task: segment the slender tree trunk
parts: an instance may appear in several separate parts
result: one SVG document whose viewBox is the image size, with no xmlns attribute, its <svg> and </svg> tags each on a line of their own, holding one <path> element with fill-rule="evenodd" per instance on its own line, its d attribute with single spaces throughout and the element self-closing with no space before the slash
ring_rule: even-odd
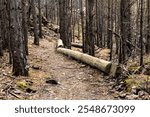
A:
<svg viewBox="0 0 150 117">
<path fill-rule="evenodd" d="M 113 0 L 108 0 L 108 21 L 107 28 L 108 26 L 107 33 L 108 33 L 107 36 L 108 34 L 107 39 L 107 46 L 110 50 L 111 48 L 111 43 L 112 37 L 112 33 L 110 32 L 113 32 L 109 30 L 111 30 L 111 1 Z"/>
<path fill-rule="evenodd" d="M 59 19 L 60 33 L 60 37 L 63 41 L 63 44 L 65 40 L 64 39 L 65 37 L 64 36 L 65 30 L 63 29 L 64 27 L 64 8 L 63 7 L 64 3 L 63 5 L 64 0 L 59 0 L 59 16 L 60 14 L 59 18 L 61 19 Z"/>
<path fill-rule="evenodd" d="M 82 42 L 83 46 L 82 50 L 85 54 L 86 50 L 86 47 L 85 43 L 86 45 L 85 40 L 85 28 L 84 15 L 83 4 L 83 0 L 80 0 L 80 10 L 81 20 L 82 34 L 82 39 L 83 41 Z"/>
<path fill-rule="evenodd" d="M 149 54 L 150 54 L 150 0 L 147 0 L 148 14 L 148 23 L 147 34 L 147 38 L 146 49 L 146 53 Z"/>
<path fill-rule="evenodd" d="M 9 26 L 8 31 L 8 36 L 9 34 L 8 39 L 8 43 L 9 57 L 9 64 L 12 64 L 13 62 L 12 54 L 11 43 L 11 36 L 10 32 L 11 22 L 10 18 L 11 20 L 10 11 L 10 2 L 8 0 L 7 5 L 7 6 L 8 20 L 9 18 L 8 22 L 9 22 L 8 28 Z"/>
<path fill-rule="evenodd" d="M 42 38 L 42 22 L 41 9 L 41 0 L 38 0 L 38 5 L 39 13 L 38 17 L 39 15 L 39 37 Z"/>
<path fill-rule="evenodd" d="M 50 19 L 48 17 L 48 4 L 47 0 L 46 0 L 45 9 L 45 11 L 46 19 Z"/>
<path fill-rule="evenodd" d="M 88 23 L 89 27 L 89 44 L 88 42 L 89 46 L 89 54 L 93 56 L 95 56 L 95 45 L 94 47 L 95 43 L 94 29 L 94 10 L 95 0 L 90 1 L 92 0 L 88 0 L 89 14 L 89 25 Z"/>
<path fill-rule="evenodd" d="M 113 52 L 113 22 L 114 24 L 113 19 L 113 14 L 114 8 L 113 10 L 114 4 L 114 0 L 111 0 L 111 11 L 110 18 L 111 16 L 110 21 L 110 27 L 111 31 L 109 32 L 110 34 L 110 62 L 112 60 Z"/>
<path fill-rule="evenodd" d="M 38 32 L 37 19 L 36 9 L 35 4 L 35 0 L 31 0 L 31 4 L 32 8 L 31 7 L 33 19 L 34 29 L 34 43 L 35 45 L 39 45 L 39 39 Z"/>
<path fill-rule="evenodd" d="M 142 67 L 143 63 L 143 4 L 144 6 L 143 0 L 140 0 L 141 4 L 141 9 L 140 7 L 141 12 L 140 23 L 140 41 L 139 39 L 141 51 L 140 60 L 140 64 Z"/>
<path fill-rule="evenodd" d="M 99 7 L 100 5 L 100 12 L 99 10 L 100 15 L 99 20 L 100 24 L 99 22 L 100 31 L 99 34 L 100 40 L 99 45 L 102 49 L 103 45 L 103 7 L 102 9 L 103 5 L 103 0 L 101 0 Z"/>
<path fill-rule="evenodd" d="M 66 44 L 68 49 L 71 49 L 71 45 L 72 35 L 71 22 L 71 15 L 72 17 L 71 12 L 71 6 L 70 8 L 71 4 L 71 1 L 69 0 L 67 0 L 66 12 L 67 14 L 66 21 L 67 27 L 66 28 L 67 40 L 67 44 Z"/>
<path fill-rule="evenodd" d="M 0 56 L 4 56 L 3 55 L 2 42 L 2 35 L 1 26 L 2 16 L 1 18 L 2 14 L 2 1 L 0 1 Z"/>
<path fill-rule="evenodd" d="M 1 29 L 1 16 L 0 19 L 0 56 L 3 56 L 2 43 L 2 37 L 1 34 L 2 36 Z"/>
<path fill-rule="evenodd" d="M 23 33 L 24 39 L 25 51 L 28 56 L 28 32 L 27 19 L 27 15 L 26 10 L 27 12 L 27 5 L 26 7 L 27 1 L 28 0 L 22 0 L 22 21 Z"/>
<path fill-rule="evenodd" d="M 102 22 L 102 18 L 103 20 L 102 15 L 102 10 L 101 6 L 102 2 L 101 4 L 102 0 L 101 2 L 98 0 L 96 0 L 96 18 L 97 32 L 97 46 L 101 48 L 102 48 L 102 37 L 103 39 L 102 34 L 102 29 L 103 31 Z"/>
<path fill-rule="evenodd" d="M 85 37 L 85 53 L 89 53 L 89 9 L 88 0 L 84 0 L 87 2 L 85 2 L 86 6 L 85 4 L 86 8 L 86 25 L 85 28 L 86 26 Z"/>
<path fill-rule="evenodd" d="M 115 0 L 115 14 L 116 12 L 115 17 L 115 31 L 117 34 L 121 34 L 119 33 L 119 29 L 118 22 L 120 25 L 119 20 L 119 13 L 117 7 L 118 9 L 118 5 L 117 2 L 119 1 Z M 117 35 L 115 35 L 116 47 L 115 53 L 118 55 L 119 51 L 119 40 L 120 40 Z"/>
<path fill-rule="evenodd" d="M 7 9 L 7 5 L 6 0 L 1 0 L 2 7 L 1 10 L 1 19 L 2 17 L 1 24 L 1 30 L 2 28 L 1 33 L 2 33 L 1 37 L 3 41 L 2 40 L 3 49 L 8 49 L 8 39 L 9 35 L 8 34 L 8 30 L 7 30 L 9 25 L 8 18 Z"/>
</svg>

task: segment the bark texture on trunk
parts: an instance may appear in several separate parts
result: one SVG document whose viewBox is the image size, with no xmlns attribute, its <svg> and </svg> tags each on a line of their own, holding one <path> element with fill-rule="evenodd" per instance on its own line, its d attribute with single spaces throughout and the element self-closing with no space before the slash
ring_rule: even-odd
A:
<svg viewBox="0 0 150 117">
<path fill-rule="evenodd" d="M 32 8 L 32 13 L 34 26 L 34 43 L 35 45 L 39 45 L 39 39 L 38 32 L 37 19 L 36 8 L 35 4 L 35 0 L 31 0 L 31 8 L 32 6 L 31 10 Z"/>
<path fill-rule="evenodd" d="M 11 44 L 12 53 L 13 63 L 13 75 L 19 76 L 19 75 L 23 76 L 27 76 L 28 75 L 28 71 L 27 62 L 26 56 L 24 52 L 23 37 L 21 25 L 20 26 L 21 18 L 21 0 L 9 0 L 10 4 L 10 30 L 11 40 L 10 38 Z"/>
</svg>

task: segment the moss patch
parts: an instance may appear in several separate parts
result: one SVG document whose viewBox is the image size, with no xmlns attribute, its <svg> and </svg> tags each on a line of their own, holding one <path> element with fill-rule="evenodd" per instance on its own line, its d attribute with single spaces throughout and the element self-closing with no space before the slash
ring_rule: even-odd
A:
<svg viewBox="0 0 150 117">
<path fill-rule="evenodd" d="M 142 75 L 130 75 L 125 81 L 127 87 L 127 91 L 130 92 L 131 92 L 132 87 L 134 86 L 138 88 L 139 89 L 145 89 L 149 87 L 150 87 L 150 76 L 149 75 L 145 75 L 141 74 Z M 146 86 L 147 85 L 149 86 Z"/>
</svg>

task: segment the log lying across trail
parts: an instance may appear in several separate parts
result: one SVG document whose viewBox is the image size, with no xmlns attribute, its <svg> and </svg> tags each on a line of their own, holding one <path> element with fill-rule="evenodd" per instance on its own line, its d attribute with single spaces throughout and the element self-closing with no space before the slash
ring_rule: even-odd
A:
<svg viewBox="0 0 150 117">
<path fill-rule="evenodd" d="M 111 76 L 115 76 L 117 72 L 118 68 L 118 67 L 117 65 L 112 63 L 113 62 L 105 61 L 105 60 L 94 57 L 87 54 L 82 53 L 77 51 L 72 50 L 63 48 L 63 44 L 61 40 L 59 38 L 57 45 L 57 50 L 58 52 L 63 54 L 66 55 L 70 56 L 77 60 L 79 60 L 87 64 L 100 70 L 110 75 Z"/>
</svg>

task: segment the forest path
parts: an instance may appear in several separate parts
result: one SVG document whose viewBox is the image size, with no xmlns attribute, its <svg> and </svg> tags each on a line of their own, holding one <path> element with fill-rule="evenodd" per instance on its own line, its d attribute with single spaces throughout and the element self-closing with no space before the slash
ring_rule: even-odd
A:
<svg viewBox="0 0 150 117">
<path fill-rule="evenodd" d="M 112 89 L 111 88 L 110 84 L 106 83 L 102 77 L 103 77 L 100 71 L 78 62 L 70 58 L 56 52 L 56 38 L 55 40 L 53 36 L 49 37 L 47 38 L 49 39 L 42 39 L 40 42 L 40 47 L 35 46 L 31 45 L 30 49 L 31 57 L 29 57 L 29 64 L 32 65 L 37 64 L 41 67 L 40 72 L 42 71 L 44 74 L 46 78 L 35 78 L 37 85 L 36 87 L 37 91 L 35 94 L 30 96 L 30 99 L 63 99 L 72 100 L 84 99 L 88 100 L 90 99 L 94 100 L 103 99 L 114 99 L 114 97 L 108 92 Z M 59 85 L 46 84 L 46 80 L 48 79 L 55 80 L 59 82 Z"/>
</svg>

